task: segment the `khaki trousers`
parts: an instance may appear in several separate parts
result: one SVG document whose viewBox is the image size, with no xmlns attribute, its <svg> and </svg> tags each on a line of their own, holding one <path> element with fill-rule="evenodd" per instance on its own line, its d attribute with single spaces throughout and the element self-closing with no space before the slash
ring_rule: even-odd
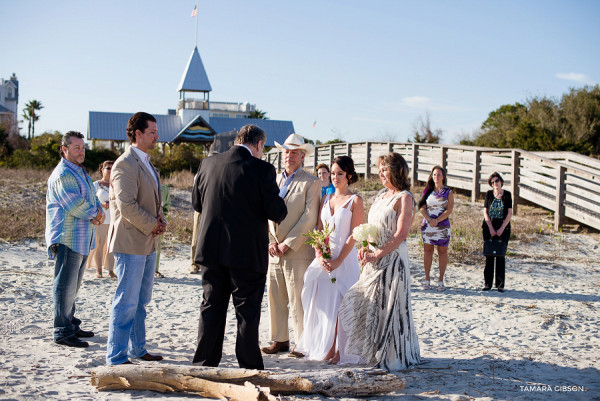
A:
<svg viewBox="0 0 600 401">
<path fill-rule="evenodd" d="M 101 274 L 103 268 L 107 269 L 110 273 L 114 271 L 114 264 L 115 262 L 113 254 L 107 252 L 108 243 L 107 241 L 109 228 L 110 224 L 104 224 L 96 226 L 95 249 L 90 251 L 87 261 L 87 268 L 97 268 L 97 273 Z"/>
<path fill-rule="evenodd" d="M 289 332 L 288 322 L 290 311 L 291 313 L 295 341 L 298 341 L 303 331 L 303 319 L 304 313 L 301 299 L 301 295 L 304 283 L 304 274 L 313 259 L 295 259 L 289 260 L 282 257 L 278 263 L 269 263 L 268 292 L 268 301 L 270 317 L 271 340 L 281 342 L 288 341 L 290 337 Z"/>
</svg>

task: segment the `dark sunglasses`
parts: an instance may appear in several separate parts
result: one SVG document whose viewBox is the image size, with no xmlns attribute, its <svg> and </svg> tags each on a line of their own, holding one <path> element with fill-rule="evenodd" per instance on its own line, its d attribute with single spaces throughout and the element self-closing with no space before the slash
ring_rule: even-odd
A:
<svg viewBox="0 0 600 401">
<path fill-rule="evenodd" d="M 491 179 L 491 184 L 493 184 L 497 182 L 501 182 L 500 181 L 499 179 L 493 179 L 492 181 Z"/>
</svg>

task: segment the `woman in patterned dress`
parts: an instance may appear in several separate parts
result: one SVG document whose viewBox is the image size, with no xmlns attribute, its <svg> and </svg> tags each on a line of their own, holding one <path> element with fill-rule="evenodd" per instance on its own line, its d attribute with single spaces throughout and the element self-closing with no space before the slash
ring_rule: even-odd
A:
<svg viewBox="0 0 600 401">
<path fill-rule="evenodd" d="M 437 247 L 439 263 L 439 275 L 437 291 L 445 291 L 444 280 L 444 276 L 448 259 L 448 247 L 451 234 L 450 222 L 448 218 L 452 212 L 454 203 L 454 195 L 451 189 L 446 186 L 447 181 L 446 172 L 441 166 L 434 166 L 429 176 L 423 196 L 419 202 L 418 206 L 420 211 L 424 218 L 421 225 L 421 231 L 424 248 L 424 260 L 425 278 L 423 282 L 423 286 L 426 290 L 430 288 L 430 270 L 431 270 L 434 248 Z"/>
<path fill-rule="evenodd" d="M 379 158 L 379 175 L 384 188 L 378 195 L 369 211 L 368 222 L 378 227 L 378 233 L 375 239 L 376 248 L 360 249 L 358 255 L 359 261 L 364 267 L 359 279 L 347 292 L 339 308 L 338 325 L 339 363 L 362 363 L 391 371 L 403 370 L 420 362 L 420 350 L 415 327 L 412 316 L 410 286 L 410 272 L 406 240 L 412 222 L 416 213 L 415 203 L 411 193 L 408 164 L 399 153 L 391 153 Z M 339 335 L 340 331 L 344 331 L 345 336 Z"/>
<path fill-rule="evenodd" d="M 487 191 L 484 206 L 484 220 L 482 224 L 483 238 L 485 242 L 493 237 L 499 237 L 501 241 L 508 243 L 511 229 L 510 222 L 513 213 L 512 204 L 512 197 L 509 191 L 502 189 L 504 182 L 499 173 L 495 172 L 488 178 L 488 183 L 494 189 Z M 505 256 L 486 256 L 486 264 L 484 272 L 484 279 L 485 283 L 483 291 L 489 291 L 492 287 L 494 276 L 494 260 L 495 262 L 495 283 L 499 292 L 504 292 L 505 280 Z"/>
</svg>

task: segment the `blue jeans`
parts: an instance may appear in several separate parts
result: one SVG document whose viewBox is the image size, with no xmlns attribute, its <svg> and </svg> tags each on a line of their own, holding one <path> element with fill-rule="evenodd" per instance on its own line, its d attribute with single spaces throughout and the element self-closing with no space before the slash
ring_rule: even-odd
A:
<svg viewBox="0 0 600 401">
<path fill-rule="evenodd" d="M 54 274 L 53 293 L 54 315 L 54 333 L 53 337 L 55 341 L 72 335 L 79 331 L 79 327 L 81 320 L 75 318 L 75 299 L 78 291 L 82 283 L 87 256 L 75 252 L 63 244 L 58 244 Z"/>
<path fill-rule="evenodd" d="M 151 299 L 156 261 L 156 251 L 149 255 L 136 255 L 121 253 L 114 253 L 115 261 L 115 268 L 118 279 L 118 283 L 112 304 L 108 336 L 106 361 L 107 365 L 121 364 L 131 358 L 138 358 L 146 354 L 145 328 L 146 308 Z"/>
</svg>

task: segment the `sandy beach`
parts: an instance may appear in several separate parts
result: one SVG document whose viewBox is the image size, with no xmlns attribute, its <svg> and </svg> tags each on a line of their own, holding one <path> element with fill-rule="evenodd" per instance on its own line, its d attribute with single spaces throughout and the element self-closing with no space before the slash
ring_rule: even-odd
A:
<svg viewBox="0 0 600 401">
<path fill-rule="evenodd" d="M 600 338 L 599 334 L 600 286 L 600 234 L 558 234 L 553 236 L 541 235 L 524 242 L 515 241 L 509 246 L 514 255 L 507 258 L 507 291 L 502 294 L 496 291 L 482 292 L 482 266 L 451 264 L 447 272 L 447 292 L 424 291 L 419 283 L 423 277 L 422 258 L 418 238 L 409 238 L 414 316 L 424 364 L 397 374 L 406 380 L 406 389 L 374 399 L 440 400 L 543 399 L 600 399 Z M 52 287 L 53 263 L 47 260 L 44 247 L 35 240 L 16 244 L 0 243 L 0 380 L 0 399 L 28 400 L 35 399 L 117 400 L 126 399 L 192 399 L 194 395 L 164 394 L 147 391 L 99 392 L 89 383 L 91 369 L 104 364 L 110 305 L 117 281 L 108 278 L 96 279 L 94 270 L 88 269 L 77 301 L 78 315 L 84 322 L 82 327 L 97 333 L 86 350 L 56 346 L 52 341 Z M 165 278 L 155 280 L 153 299 L 148 308 L 147 330 L 148 350 L 165 355 L 165 364 L 190 364 L 195 347 L 201 291 L 201 276 L 188 274 L 189 246 L 175 243 L 168 246 L 160 261 Z M 324 363 L 300 360 L 280 355 L 264 357 L 266 369 L 277 371 L 295 371 L 339 368 Z M 235 315 L 229 313 L 222 366 L 237 367 L 234 351 L 235 337 Z M 268 314 L 265 296 L 261 324 L 261 345 L 269 343 Z M 327 399 L 317 395 L 302 395 L 296 399 Z"/>
</svg>

